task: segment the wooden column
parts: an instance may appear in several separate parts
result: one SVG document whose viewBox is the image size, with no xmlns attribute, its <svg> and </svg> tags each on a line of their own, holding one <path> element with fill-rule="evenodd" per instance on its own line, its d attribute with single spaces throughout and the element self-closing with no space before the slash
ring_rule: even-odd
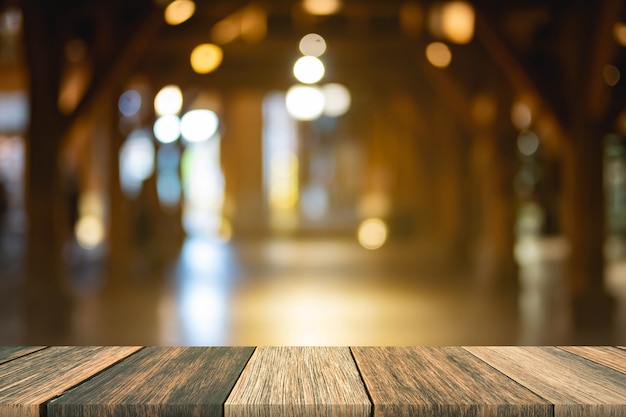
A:
<svg viewBox="0 0 626 417">
<path fill-rule="evenodd" d="M 267 228 L 267 209 L 263 189 L 263 126 L 262 109 L 264 94 L 260 91 L 241 90 L 229 92 L 225 95 L 222 146 L 222 165 L 225 181 L 225 201 L 224 214 L 227 219 L 231 220 L 235 235 L 264 232 Z"/>
</svg>

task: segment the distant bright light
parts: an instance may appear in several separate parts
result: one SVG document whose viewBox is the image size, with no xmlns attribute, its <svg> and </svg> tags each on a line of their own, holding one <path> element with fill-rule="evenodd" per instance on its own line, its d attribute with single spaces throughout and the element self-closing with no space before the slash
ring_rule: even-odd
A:
<svg viewBox="0 0 626 417">
<path fill-rule="evenodd" d="M 243 40 L 249 43 L 257 43 L 263 40 L 267 33 L 267 14 L 264 8 L 263 8 L 258 5 L 253 4 L 248 6 L 241 11 L 240 22 L 241 36 Z"/>
<path fill-rule="evenodd" d="M 525 103 L 521 101 L 516 101 L 513 105 L 511 109 L 511 122 L 516 128 L 521 130 L 529 128 L 532 122 L 532 113 L 530 107 Z"/>
<path fill-rule="evenodd" d="M 170 25 L 178 25 L 186 21 L 193 16 L 195 12 L 196 6 L 194 2 L 190 0 L 175 0 L 167 6 L 164 12 L 164 17 L 166 22 Z"/>
<path fill-rule="evenodd" d="M 387 239 L 388 231 L 386 224 L 381 219 L 375 218 L 371 218 L 362 222 L 358 231 L 358 238 L 359 242 L 365 249 L 374 250 L 383 246 Z"/>
<path fill-rule="evenodd" d="M 605 81 L 607 85 L 611 86 L 615 86 L 619 81 L 621 77 L 621 74 L 618 68 L 612 65 L 605 65 L 603 69 L 603 76 Z"/>
<path fill-rule="evenodd" d="M 534 154 L 538 150 L 539 146 L 539 139 L 537 135 L 533 132 L 529 130 L 524 130 L 519 134 L 517 142 L 518 149 L 521 154 L 526 156 L 530 156 Z"/>
<path fill-rule="evenodd" d="M 160 204 L 164 207 L 169 208 L 177 206 L 181 198 L 181 186 L 179 177 L 176 171 L 166 170 L 158 173 L 157 180 L 157 191 Z"/>
<path fill-rule="evenodd" d="M 318 82 L 324 76 L 325 70 L 324 65 L 321 60 L 313 56 L 303 56 L 296 61 L 293 68 L 293 73 L 297 80 L 306 84 L 312 84 Z"/>
<path fill-rule="evenodd" d="M 104 223 L 100 217 L 93 215 L 85 215 L 80 217 L 75 226 L 75 234 L 78 244 L 85 249 L 94 249 L 104 241 L 105 233 L 105 227 Z"/>
<path fill-rule="evenodd" d="M 447 45 L 441 42 L 431 42 L 426 48 L 426 56 L 429 62 L 434 66 L 439 68 L 443 68 L 447 67 L 451 63 L 452 57 L 451 51 Z"/>
<path fill-rule="evenodd" d="M 622 46 L 626 46 L 626 23 L 621 22 L 614 24 L 613 31 L 614 37 L 617 42 Z"/>
<path fill-rule="evenodd" d="M 200 142 L 211 138 L 217 130 L 219 121 L 217 116 L 213 111 L 205 109 L 197 109 L 185 113 L 181 119 L 180 126 L 181 133 L 184 139 L 190 142 Z"/>
<path fill-rule="evenodd" d="M 141 97 L 140 93 L 135 90 L 126 90 L 120 97 L 118 101 L 118 107 L 121 113 L 125 116 L 130 117 L 136 114 L 140 111 L 141 105 Z"/>
<path fill-rule="evenodd" d="M 191 66 L 196 73 L 202 74 L 206 74 L 211 72 L 218 68 L 222 61 L 223 57 L 223 51 L 219 46 L 212 44 L 200 44 L 193 49 L 190 58 Z"/>
<path fill-rule="evenodd" d="M 157 94 L 154 101 L 155 111 L 159 116 L 176 114 L 182 109 L 183 99 L 182 93 L 179 87 L 175 85 L 169 85 L 162 88 Z"/>
<path fill-rule="evenodd" d="M 313 120 L 322 115 L 325 105 L 325 100 L 323 92 L 318 87 L 299 85 L 291 86 L 286 95 L 286 101 L 285 101 L 288 113 L 297 120 Z"/>
<path fill-rule="evenodd" d="M 212 28 L 210 34 L 213 41 L 221 45 L 227 44 L 233 41 L 239 37 L 241 29 L 241 26 L 236 18 L 228 17 L 216 23 Z"/>
<path fill-rule="evenodd" d="M 306 56 L 320 57 L 326 50 L 326 43 L 324 39 L 321 35 L 315 33 L 311 33 L 306 35 L 300 40 L 299 47 L 300 52 Z"/>
<path fill-rule="evenodd" d="M 155 122 L 153 129 L 154 134 L 157 140 L 163 143 L 170 143 L 176 141 L 180 135 L 180 120 L 178 116 L 174 115 L 168 115 L 159 117 Z"/>
<path fill-rule="evenodd" d="M 141 189 L 143 181 L 149 177 L 154 172 L 155 158 L 155 149 L 153 141 L 149 131 L 143 130 L 137 130 L 132 132 L 122 146 L 120 150 L 119 165 L 120 173 L 119 173 L 122 190 L 129 196 L 136 196 Z"/>
<path fill-rule="evenodd" d="M 452 1 L 443 5 L 441 22 L 443 35 L 452 42 L 459 44 L 467 44 L 472 40 L 474 32 L 475 18 L 475 12 L 472 5 L 464 1 Z"/>
<path fill-rule="evenodd" d="M 269 193 L 270 203 L 272 207 L 284 210 L 292 208 L 297 204 L 299 196 L 299 188 L 298 179 L 299 161 L 297 155 L 290 151 L 281 151 L 272 155 L 270 162 L 270 182 Z"/>
<path fill-rule="evenodd" d="M 323 86 L 322 89 L 325 99 L 324 114 L 328 116 L 335 117 L 345 114 L 350 107 L 351 103 L 351 96 L 349 90 L 343 85 L 336 83 L 331 83 Z"/>
<path fill-rule="evenodd" d="M 339 10 L 341 6 L 341 2 L 338 0 L 303 0 L 303 9 L 307 12 L 314 15 L 330 15 L 335 13 Z"/>
</svg>

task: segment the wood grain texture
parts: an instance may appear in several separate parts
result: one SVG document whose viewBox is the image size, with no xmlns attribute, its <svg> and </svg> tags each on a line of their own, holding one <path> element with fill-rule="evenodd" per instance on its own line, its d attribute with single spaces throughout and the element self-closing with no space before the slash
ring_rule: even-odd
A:
<svg viewBox="0 0 626 417">
<path fill-rule="evenodd" d="M 223 404 L 255 348 L 250 347 L 147 347 L 131 357 L 48 403 L 47 412 L 48 417 L 113 416 L 117 417 L 142 416 L 200 416 L 222 416 Z"/>
<path fill-rule="evenodd" d="M 0 364 L 7 362 L 25 355 L 41 350 L 45 348 L 45 346 L 0 346 Z"/>
<path fill-rule="evenodd" d="M 258 347 L 226 402 L 224 407 L 225 417 L 260 416 L 310 417 L 325 416 L 341 417 L 354 416 L 365 417 L 371 415 L 371 405 L 348 347 Z"/>
<path fill-rule="evenodd" d="M 554 404 L 554 417 L 626 417 L 626 378 L 623 373 L 602 365 L 600 365 L 555 347 L 466 347 L 465 349 Z"/>
<path fill-rule="evenodd" d="M 34 417 L 40 415 L 40 408 L 42 404 L 117 362 L 137 351 L 140 347 L 65 347 L 59 346 L 41 350 L 15 360 L 0 365 L 0 417 Z"/>
<path fill-rule="evenodd" d="M 614 369 L 626 374 L 626 351 L 619 349 L 615 347 L 605 346 L 559 346 L 559 348 L 606 366 Z"/>
<path fill-rule="evenodd" d="M 552 408 L 549 403 L 495 370 L 459 347 L 353 347 L 352 351 L 374 405 L 374 416 L 417 416 L 440 417 L 465 416 L 521 416 L 552 417 Z"/>
</svg>

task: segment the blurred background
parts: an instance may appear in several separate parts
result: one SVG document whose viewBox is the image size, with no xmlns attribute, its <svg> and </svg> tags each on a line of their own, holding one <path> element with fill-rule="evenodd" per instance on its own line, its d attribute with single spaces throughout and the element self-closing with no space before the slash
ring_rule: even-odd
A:
<svg viewBox="0 0 626 417">
<path fill-rule="evenodd" d="M 626 85 L 620 73 L 626 66 L 626 5 L 620 0 L 587 1 L 317 0 L 0 0 L 0 344 L 302 345 L 626 344 Z"/>
</svg>

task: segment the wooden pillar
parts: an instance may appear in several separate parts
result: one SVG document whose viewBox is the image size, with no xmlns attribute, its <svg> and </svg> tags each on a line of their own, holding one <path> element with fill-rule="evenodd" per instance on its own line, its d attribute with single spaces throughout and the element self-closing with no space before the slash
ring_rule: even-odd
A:
<svg viewBox="0 0 626 417">
<path fill-rule="evenodd" d="M 235 238 L 239 234 L 262 233 L 267 230 L 267 209 L 263 189 L 263 103 L 264 95 L 262 91 L 244 90 L 237 90 L 225 95 L 224 106 L 224 132 L 222 140 L 222 154 L 221 158 L 225 181 L 225 201 L 224 216 L 231 221 Z"/>
<path fill-rule="evenodd" d="M 603 144 L 599 129 L 583 126 L 572 133 L 568 146 L 565 150 L 563 162 L 563 195 L 561 214 L 564 232 L 570 246 L 569 254 L 565 267 L 565 277 L 572 300 L 574 323 L 579 327 L 591 327 L 599 325 L 609 325 L 615 303 L 606 293 L 603 286 L 604 276 L 604 257 L 603 252 L 605 236 L 605 221 L 603 183 Z"/>
</svg>

